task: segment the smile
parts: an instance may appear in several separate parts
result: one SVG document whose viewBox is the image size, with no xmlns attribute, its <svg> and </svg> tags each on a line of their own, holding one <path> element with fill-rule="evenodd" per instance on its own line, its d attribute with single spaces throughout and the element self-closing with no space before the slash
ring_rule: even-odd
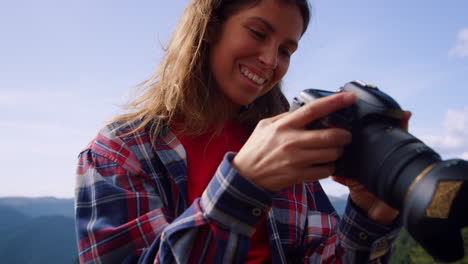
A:
<svg viewBox="0 0 468 264">
<path fill-rule="evenodd" d="M 246 68 L 245 67 L 241 67 L 241 73 L 249 79 L 258 85 L 263 85 L 266 81 L 267 80 L 263 78 L 250 71 Z"/>
</svg>

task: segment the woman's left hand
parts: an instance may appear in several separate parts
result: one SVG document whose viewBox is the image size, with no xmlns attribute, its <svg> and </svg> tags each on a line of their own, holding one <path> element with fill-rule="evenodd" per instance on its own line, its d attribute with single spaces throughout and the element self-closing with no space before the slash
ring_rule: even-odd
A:
<svg viewBox="0 0 468 264">
<path fill-rule="evenodd" d="M 385 202 L 379 199 L 373 194 L 366 190 L 366 189 L 363 185 L 352 179 L 336 177 L 337 176 L 332 176 L 333 180 L 347 186 L 350 192 L 350 197 L 355 205 L 365 212 L 370 219 L 378 223 L 385 225 L 390 225 L 394 219 L 398 216 L 399 212 L 385 203 Z M 401 120 L 400 127 L 408 132 L 408 123 L 411 116 L 411 112 L 405 111 L 404 118 Z"/>
</svg>

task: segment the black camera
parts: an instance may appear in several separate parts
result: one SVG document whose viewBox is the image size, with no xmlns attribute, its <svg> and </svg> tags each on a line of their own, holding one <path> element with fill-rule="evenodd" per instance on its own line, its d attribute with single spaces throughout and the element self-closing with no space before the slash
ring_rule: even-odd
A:
<svg viewBox="0 0 468 264">
<path fill-rule="evenodd" d="M 412 237 L 434 258 L 443 261 L 456 261 L 464 256 L 463 240 L 460 229 L 468 225 L 468 162 L 460 159 L 442 160 L 439 154 L 399 126 L 404 114 L 398 103 L 392 98 L 374 86 L 360 81 L 352 81 L 340 88 L 338 92 L 351 92 L 357 96 L 356 103 L 308 125 L 307 129 L 322 129 L 337 127 L 349 130 L 352 134 L 352 143 L 346 147 L 343 154 L 336 162 L 335 176 L 354 178 L 362 184 L 371 192 L 391 206 L 400 211 L 401 220 Z M 335 93 L 327 91 L 314 89 L 306 89 L 292 101 L 290 112 L 295 110 L 307 103 Z"/>
</svg>

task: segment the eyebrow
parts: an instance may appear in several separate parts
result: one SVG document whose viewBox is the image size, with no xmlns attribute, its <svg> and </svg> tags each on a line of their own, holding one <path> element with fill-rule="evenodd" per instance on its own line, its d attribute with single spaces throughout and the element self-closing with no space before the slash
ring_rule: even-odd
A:
<svg viewBox="0 0 468 264">
<path fill-rule="evenodd" d="M 260 17 L 254 16 L 255 17 L 250 17 L 250 19 L 259 21 L 260 22 L 266 26 L 268 30 L 274 33 L 276 31 L 272 24 L 266 20 Z M 285 42 L 289 45 L 291 45 L 295 47 L 296 49 L 298 46 L 298 42 L 292 39 L 289 39 Z"/>
</svg>

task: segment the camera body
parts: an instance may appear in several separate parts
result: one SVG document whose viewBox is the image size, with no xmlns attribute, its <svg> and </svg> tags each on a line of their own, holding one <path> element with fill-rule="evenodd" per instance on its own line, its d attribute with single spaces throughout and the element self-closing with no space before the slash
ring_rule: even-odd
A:
<svg viewBox="0 0 468 264">
<path fill-rule="evenodd" d="M 379 117 L 385 119 L 391 119 L 393 123 L 403 118 L 404 114 L 399 104 L 392 98 L 378 89 L 377 87 L 359 80 L 355 80 L 346 84 L 340 88 L 338 92 L 352 92 L 358 99 L 354 105 L 336 112 L 316 122 L 309 124 L 308 128 L 312 129 L 332 127 L 341 127 L 350 130 L 354 127 L 362 125 L 360 123 L 371 117 Z M 333 92 L 315 89 L 307 89 L 300 93 L 293 101 L 291 105 L 290 111 L 294 111 L 298 108 L 311 101 L 334 94 Z"/>
<path fill-rule="evenodd" d="M 346 147 L 343 155 L 336 163 L 335 176 L 354 178 L 358 178 L 362 175 L 361 171 L 367 169 L 367 162 L 360 162 L 357 157 L 363 157 L 361 144 L 371 144 L 372 142 L 365 142 L 365 139 L 359 136 L 367 125 L 374 123 L 379 123 L 386 127 L 387 132 L 399 127 L 400 120 L 404 117 L 404 112 L 395 100 L 381 91 L 375 86 L 358 80 L 354 80 L 341 87 L 338 92 L 351 92 L 357 96 L 357 102 L 353 105 L 335 112 L 330 115 L 306 125 L 308 129 L 343 128 L 351 132 L 353 136 L 353 140 L 352 144 Z M 294 111 L 305 104 L 323 97 L 335 94 L 333 92 L 315 89 L 307 89 L 300 93 L 293 101 L 289 111 Z"/>
<path fill-rule="evenodd" d="M 366 189 L 394 208 L 400 210 L 400 218 L 410 234 L 436 259 L 444 261 L 452 261 L 462 258 L 464 254 L 463 241 L 460 231 L 463 227 L 468 226 L 468 170 L 468 162 L 460 159 L 443 161 L 437 153 L 417 138 L 399 127 L 405 113 L 396 101 L 373 85 L 358 81 L 352 81 L 340 88 L 338 92 L 352 92 L 358 98 L 354 104 L 306 125 L 306 129 L 344 128 L 352 133 L 352 143 L 346 146 L 343 154 L 336 162 L 334 175 L 354 179 L 364 185 Z M 294 111 L 307 103 L 335 93 L 316 89 L 306 89 L 293 99 L 290 111 Z"/>
</svg>

